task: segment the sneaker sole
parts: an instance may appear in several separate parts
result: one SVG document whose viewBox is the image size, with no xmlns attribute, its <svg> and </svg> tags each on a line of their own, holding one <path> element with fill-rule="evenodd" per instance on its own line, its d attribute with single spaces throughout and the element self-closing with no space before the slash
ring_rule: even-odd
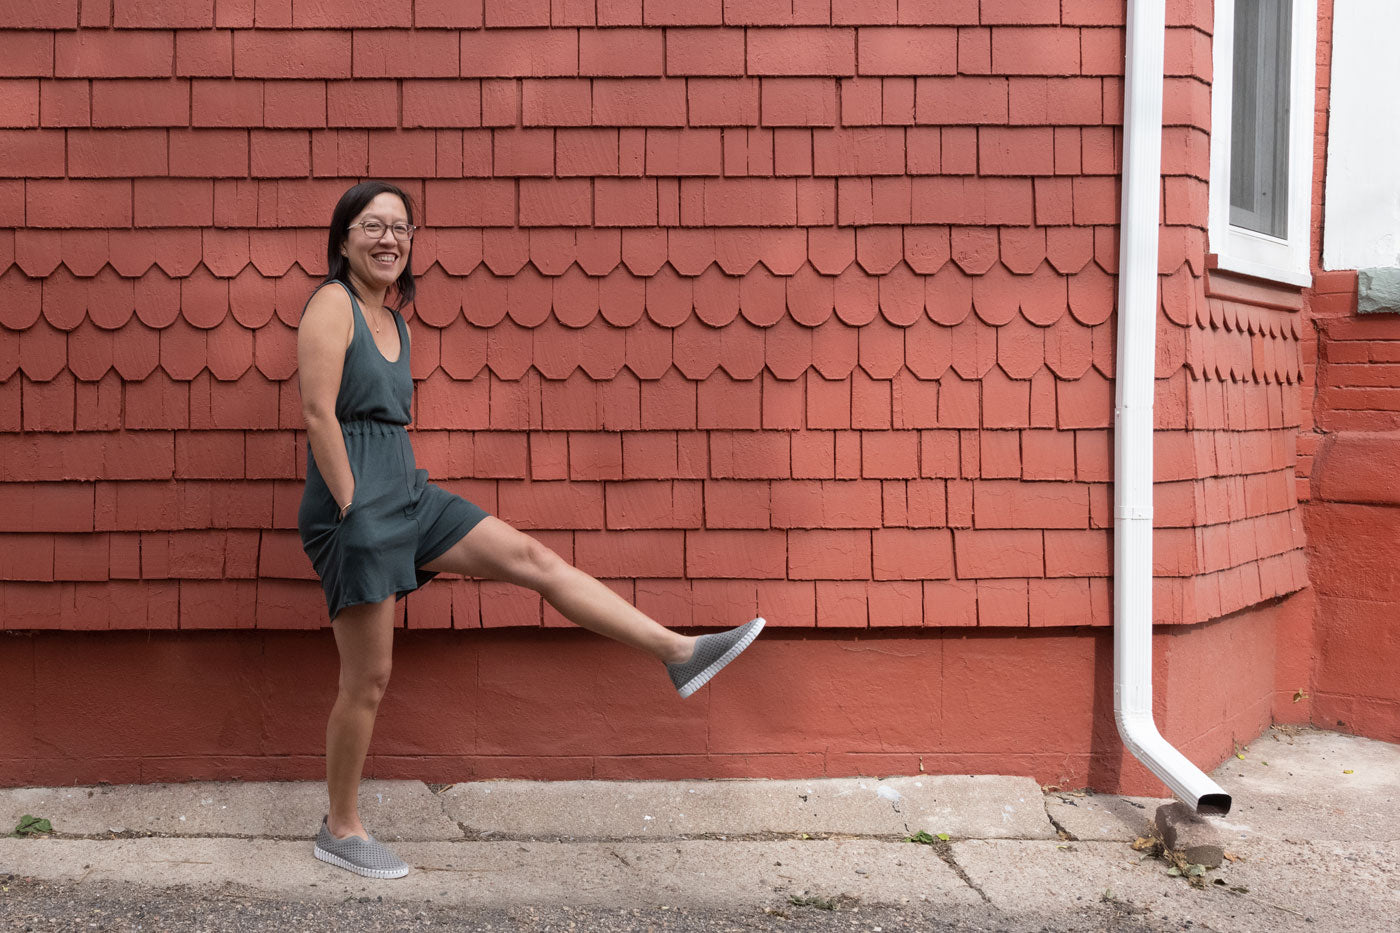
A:
<svg viewBox="0 0 1400 933">
<path fill-rule="evenodd" d="M 678 689 L 679 697 L 687 698 L 707 683 L 711 678 L 732 661 L 755 640 L 767 623 L 760 617 L 749 631 L 723 655 L 704 669 Z"/>
<path fill-rule="evenodd" d="M 393 879 L 405 876 L 411 870 L 406 866 L 400 870 L 380 870 L 365 868 L 354 864 L 340 857 L 326 851 L 317 845 L 313 851 L 314 856 L 323 861 L 362 876 L 377 879 Z"/>
</svg>

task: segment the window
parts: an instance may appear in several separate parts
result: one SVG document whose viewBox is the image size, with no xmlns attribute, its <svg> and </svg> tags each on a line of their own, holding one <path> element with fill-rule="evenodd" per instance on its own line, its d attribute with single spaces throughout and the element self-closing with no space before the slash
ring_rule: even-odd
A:
<svg viewBox="0 0 1400 933">
<path fill-rule="evenodd" d="M 1310 223 L 1315 75 L 1316 0 L 1221 0 L 1216 5 L 1212 123 L 1210 227 L 1211 246 L 1223 269 L 1298 285 L 1310 284 Z"/>
</svg>

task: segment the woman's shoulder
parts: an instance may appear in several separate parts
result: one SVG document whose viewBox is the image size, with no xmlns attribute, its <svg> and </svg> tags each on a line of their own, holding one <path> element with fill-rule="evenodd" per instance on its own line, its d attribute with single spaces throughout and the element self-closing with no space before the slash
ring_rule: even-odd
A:
<svg viewBox="0 0 1400 933">
<path fill-rule="evenodd" d="M 338 318 L 350 315 L 352 303 L 348 288 L 338 280 L 332 280 L 319 284 L 308 299 L 302 313 L 303 323 L 310 317 L 327 317 Z"/>
<path fill-rule="evenodd" d="M 305 305 L 298 326 L 300 331 L 325 329 L 329 333 L 342 333 L 347 346 L 353 336 L 354 327 L 351 296 L 348 289 L 338 279 L 321 284 L 315 289 Z"/>
</svg>

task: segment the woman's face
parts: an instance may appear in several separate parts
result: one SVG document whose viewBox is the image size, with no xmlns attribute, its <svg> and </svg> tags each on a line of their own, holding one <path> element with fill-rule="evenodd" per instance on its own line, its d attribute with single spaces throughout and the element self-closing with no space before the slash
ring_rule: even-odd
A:
<svg viewBox="0 0 1400 933">
<path fill-rule="evenodd" d="M 372 291 L 382 291 L 393 285 L 405 269 L 411 242 L 397 240 L 390 228 L 394 223 L 408 223 L 407 211 L 402 201 L 393 193 L 385 192 L 373 198 L 360 213 L 353 218 L 341 251 L 349 260 L 351 276 Z M 380 237 L 371 237 L 357 224 L 370 219 L 381 221 L 386 228 Z"/>
</svg>

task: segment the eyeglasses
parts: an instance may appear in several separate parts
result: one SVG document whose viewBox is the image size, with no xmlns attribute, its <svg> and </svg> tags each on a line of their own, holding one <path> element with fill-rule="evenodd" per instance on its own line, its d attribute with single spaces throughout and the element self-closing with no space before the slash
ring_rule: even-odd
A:
<svg viewBox="0 0 1400 933">
<path fill-rule="evenodd" d="M 347 225 L 351 227 L 361 227 L 364 233 L 368 236 L 375 239 L 381 238 L 387 229 L 392 231 L 395 238 L 402 241 L 411 240 L 418 226 L 401 222 L 388 225 L 379 220 L 371 219 Z"/>
</svg>

